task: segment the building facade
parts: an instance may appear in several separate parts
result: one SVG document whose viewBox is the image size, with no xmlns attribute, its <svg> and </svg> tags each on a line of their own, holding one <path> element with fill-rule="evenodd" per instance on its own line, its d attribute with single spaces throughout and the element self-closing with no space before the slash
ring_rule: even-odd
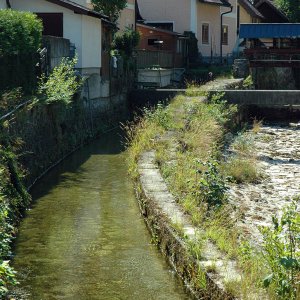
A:
<svg viewBox="0 0 300 300">
<path fill-rule="evenodd" d="M 175 0 L 138 0 L 141 16 L 145 19 L 147 24 L 174 31 L 181 33 L 185 31 L 193 31 L 198 41 L 198 45 L 199 51 L 204 59 L 209 60 L 214 60 L 219 58 L 221 51 L 221 33 L 222 31 L 223 41 L 222 50 L 224 57 L 231 54 L 235 47 L 237 36 L 237 0 L 189 0 L 185 1 Z M 221 14 L 230 11 L 232 5 L 232 12 L 223 16 L 223 25 L 221 30 Z"/>
</svg>

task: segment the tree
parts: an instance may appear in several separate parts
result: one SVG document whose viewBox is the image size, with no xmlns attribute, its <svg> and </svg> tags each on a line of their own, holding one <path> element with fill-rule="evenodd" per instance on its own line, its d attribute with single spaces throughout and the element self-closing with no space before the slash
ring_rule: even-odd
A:
<svg viewBox="0 0 300 300">
<path fill-rule="evenodd" d="M 287 16 L 290 22 L 300 22 L 300 0 L 275 0 L 275 3 L 278 8 Z"/>
<path fill-rule="evenodd" d="M 92 0 L 92 3 L 94 7 L 94 10 L 102 13 L 108 16 L 110 20 L 110 21 L 115 22 L 117 21 L 120 15 L 120 12 L 126 7 L 127 3 L 127 1 L 125 0 Z"/>
</svg>

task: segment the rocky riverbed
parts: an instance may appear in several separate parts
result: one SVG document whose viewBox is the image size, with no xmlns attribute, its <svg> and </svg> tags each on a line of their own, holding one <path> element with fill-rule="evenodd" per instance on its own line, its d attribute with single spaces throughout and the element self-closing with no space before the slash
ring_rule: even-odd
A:
<svg viewBox="0 0 300 300">
<path fill-rule="evenodd" d="M 259 226 L 267 226 L 272 224 L 272 216 L 280 214 L 283 208 L 288 205 L 293 197 L 300 194 L 300 127 L 296 124 L 285 125 L 277 124 L 275 125 L 263 125 L 254 138 L 254 148 L 256 152 L 258 164 L 264 176 L 260 183 L 252 184 L 233 184 L 230 189 L 229 193 L 230 202 L 236 206 L 239 214 L 238 225 L 242 230 L 245 236 L 249 238 L 255 243 L 260 243 L 262 237 L 259 231 Z"/>
</svg>

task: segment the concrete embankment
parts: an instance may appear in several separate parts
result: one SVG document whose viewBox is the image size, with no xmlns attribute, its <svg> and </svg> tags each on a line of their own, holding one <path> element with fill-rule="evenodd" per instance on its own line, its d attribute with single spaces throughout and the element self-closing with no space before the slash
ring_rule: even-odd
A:
<svg viewBox="0 0 300 300">
<path fill-rule="evenodd" d="M 281 125 L 263 125 L 255 119 L 252 130 L 248 133 L 243 130 L 236 135 L 234 131 L 230 132 L 228 128 L 234 128 L 235 119 L 244 120 L 251 122 L 256 115 L 251 107 L 244 106 L 238 107 L 218 102 L 223 95 L 212 95 L 211 102 L 203 96 L 194 96 L 190 92 L 191 96 L 180 95 L 165 108 L 161 104 L 152 115 L 148 113 L 144 122 L 136 130 L 138 138 L 132 142 L 132 156 L 137 162 L 137 172 L 133 174 L 137 181 L 137 193 L 141 209 L 155 241 L 176 271 L 197 299 L 274 299 L 275 290 L 262 288 L 264 280 L 271 270 L 262 238 L 257 227 L 272 225 L 272 216 L 280 215 L 287 204 L 291 203 L 291 198 L 299 193 L 299 141 L 297 137 L 299 130 L 299 124 Z M 222 195 L 214 193 L 223 186 L 219 179 L 233 171 L 250 172 L 246 163 L 257 164 L 262 173 L 252 173 L 253 177 L 240 181 L 234 177 L 224 179 L 226 200 L 216 208 L 209 203 Z M 268 107 L 257 112 L 260 116 L 262 112 L 270 118 L 277 119 L 279 114 L 274 107 L 268 113 Z M 231 109 L 236 113 L 230 115 L 230 123 L 222 123 L 222 112 Z M 287 110 L 285 116 L 297 117 L 298 111 Z M 205 198 L 206 188 L 213 194 L 214 199 Z M 234 159 L 243 161 L 235 170 Z M 217 83 L 212 83 L 205 88 L 214 90 Z M 248 145 L 248 150 L 242 148 L 253 138 L 254 142 Z M 219 142 L 227 147 L 221 146 L 219 152 L 215 151 Z M 219 128 L 215 131 L 210 129 Z"/>
<path fill-rule="evenodd" d="M 174 197 L 170 194 L 166 185 L 155 162 L 155 151 L 144 152 L 139 161 L 138 166 L 140 177 L 140 185 L 137 189 L 140 206 L 143 215 L 162 252 L 166 255 L 169 261 L 196 299 L 233 299 L 234 297 L 226 292 L 223 284 L 227 281 L 236 281 L 240 280 L 240 276 L 236 263 L 232 260 L 225 259 L 224 254 L 220 252 L 214 244 L 210 242 L 206 243 L 203 249 L 201 258 L 197 258 L 192 255 L 188 248 L 189 243 L 199 243 L 198 239 L 201 235 L 201 231 L 193 225 L 191 221 L 176 202 Z M 173 226 L 178 223 L 182 225 L 182 231 L 180 236 Z M 214 271 L 208 271 L 212 265 L 216 266 Z"/>
<path fill-rule="evenodd" d="M 191 217 L 185 213 L 178 200 L 170 193 L 167 185 L 160 172 L 159 166 L 156 163 L 157 159 L 155 149 L 142 153 L 138 163 L 138 185 L 136 190 L 142 212 L 156 242 L 171 264 L 190 290 L 196 299 L 234 299 L 237 297 L 228 290 L 228 283 L 234 282 L 237 283 L 241 281 L 242 275 L 239 269 L 237 262 L 218 249 L 217 245 L 205 237 L 204 229 L 194 223 Z M 198 100 L 187 97 L 182 102 L 183 107 L 176 106 L 174 114 L 180 113 L 186 107 L 194 101 L 203 102 L 203 97 L 198 97 Z M 161 137 L 156 137 L 156 139 L 167 140 L 172 145 L 172 138 L 177 134 L 172 131 L 168 131 Z M 217 84 L 214 82 L 210 83 L 206 88 L 214 88 L 216 84 L 220 87 L 226 86 L 226 81 L 222 81 Z M 173 115 L 175 123 L 180 122 Z M 201 248 L 201 255 L 195 248 Z M 234 85 L 231 80 L 227 85 Z M 235 81 L 236 84 L 240 84 L 240 81 Z M 168 152 L 172 152 L 172 146 Z M 260 299 L 264 299 L 259 294 Z"/>
<path fill-rule="evenodd" d="M 92 138 L 114 126 L 118 125 L 118 122 L 127 118 L 128 114 L 127 99 L 127 94 L 111 98 L 90 100 L 78 97 L 71 104 L 67 106 L 61 103 L 55 103 L 48 105 L 39 104 L 35 105 L 29 103 L 6 117 L 8 125 L 2 129 L 8 136 L 20 139 L 22 143 L 19 162 L 28 172 L 25 179 L 26 187 L 31 186 L 36 179 L 69 154 Z"/>
</svg>

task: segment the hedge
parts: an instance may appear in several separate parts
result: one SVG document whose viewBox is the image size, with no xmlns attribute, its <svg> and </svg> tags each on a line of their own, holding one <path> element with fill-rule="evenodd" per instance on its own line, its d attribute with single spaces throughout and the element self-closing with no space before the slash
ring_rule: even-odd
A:
<svg viewBox="0 0 300 300">
<path fill-rule="evenodd" d="M 37 51 L 41 44 L 42 32 L 43 27 L 40 19 L 33 13 L 16 11 L 10 9 L 0 10 L 0 91 L 11 89 L 17 87 L 22 87 L 25 92 L 30 92 L 35 88 L 36 82 L 36 74 L 35 67 L 38 61 Z"/>
<path fill-rule="evenodd" d="M 16 11 L 10 9 L 6 10 L 0 10 L 0 56 L 4 56 L 35 53 L 39 48 L 41 43 L 42 31 L 43 28 L 41 20 L 33 13 Z"/>
</svg>

